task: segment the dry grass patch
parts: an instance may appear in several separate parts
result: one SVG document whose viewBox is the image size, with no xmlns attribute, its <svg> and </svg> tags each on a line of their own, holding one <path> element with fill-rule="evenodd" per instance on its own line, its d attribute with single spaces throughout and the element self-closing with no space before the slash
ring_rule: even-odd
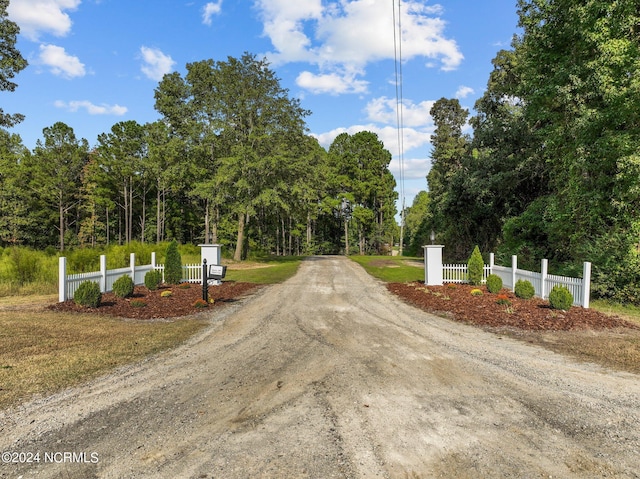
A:
<svg viewBox="0 0 640 479">
<path fill-rule="evenodd" d="M 190 319 L 158 322 L 135 322 L 89 315 L 68 314 L 21 310 L 0 312 L 0 408 L 4 408 L 38 394 L 48 394 L 76 384 L 104 373 L 111 369 L 175 346 L 183 342 L 205 326 L 207 321 Z"/>
<path fill-rule="evenodd" d="M 540 346 L 560 354 L 566 355 L 582 361 L 594 363 L 611 369 L 640 374 L 640 331 L 629 329 L 618 329 L 620 330 L 580 331 L 531 332 L 510 330 L 500 332 L 512 337 Z"/>
</svg>

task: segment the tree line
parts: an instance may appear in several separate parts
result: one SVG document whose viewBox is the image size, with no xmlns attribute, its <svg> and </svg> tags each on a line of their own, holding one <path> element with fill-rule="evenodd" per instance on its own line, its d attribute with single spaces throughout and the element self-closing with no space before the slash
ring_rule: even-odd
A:
<svg viewBox="0 0 640 479">
<path fill-rule="evenodd" d="M 484 252 L 497 251 L 504 258 L 516 253 L 522 265 L 536 267 L 541 258 L 548 258 L 569 274 L 578 275 L 583 261 L 593 262 L 596 295 L 640 304 L 640 35 L 640 12 L 636 2 L 557 0 L 521 0 L 517 3 L 521 34 L 514 37 L 511 47 L 497 53 L 484 95 L 475 104 L 476 116 L 470 117 L 457 100 L 443 98 L 435 103 L 431 112 L 436 127 L 433 137 L 433 166 L 427 177 L 429 192 L 418 196 L 407 214 L 407 242 L 415 248 L 425 243 L 432 228 L 451 259 L 465 259 L 476 243 Z"/>
<path fill-rule="evenodd" d="M 0 245 L 54 246 L 61 250 L 73 246 L 94 246 L 135 241 L 154 242 L 176 239 L 182 243 L 217 242 L 232 248 L 236 259 L 244 258 L 249 250 L 276 254 L 376 252 L 393 243 L 397 227 L 395 223 L 395 182 L 388 168 L 392 156 L 374 133 L 339 134 L 327 152 L 307 131 L 304 119 L 309 113 L 282 86 L 267 62 L 248 54 L 225 61 L 206 60 L 186 65 L 187 74 L 168 73 L 155 89 L 155 107 L 161 119 L 144 125 L 132 120 L 115 123 L 109 132 L 99 134 L 96 146 L 90 147 L 86 139 L 77 139 L 72 128 L 60 121 L 45 129 L 32 152 L 23 146 L 19 136 L 0 129 Z"/>
</svg>

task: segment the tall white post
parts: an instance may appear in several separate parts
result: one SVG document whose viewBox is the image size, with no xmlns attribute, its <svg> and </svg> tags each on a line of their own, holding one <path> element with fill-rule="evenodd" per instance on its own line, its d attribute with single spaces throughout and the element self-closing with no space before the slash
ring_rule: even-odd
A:
<svg viewBox="0 0 640 479">
<path fill-rule="evenodd" d="M 135 285 L 135 253 L 131 253 L 130 256 L 130 272 L 131 278 L 134 282 Z"/>
<path fill-rule="evenodd" d="M 517 276 L 517 255 L 512 255 L 512 272 L 511 270 L 512 276 L 512 291 L 515 291 L 516 280 Z"/>
<path fill-rule="evenodd" d="M 443 283 L 443 272 L 442 251 L 445 245 L 428 245 L 423 247 L 424 251 L 425 271 L 425 285 L 434 285 L 441 286 Z"/>
<path fill-rule="evenodd" d="M 151 255 L 151 265 L 154 270 L 155 270 L 156 266 L 156 252 L 152 252 Z"/>
<path fill-rule="evenodd" d="M 546 259 L 542 259 L 541 264 L 541 291 L 540 296 L 542 299 L 546 299 L 547 294 L 546 287 L 546 281 L 548 273 L 548 260 Z"/>
<path fill-rule="evenodd" d="M 489 256 L 489 267 L 490 269 L 489 274 L 493 274 L 493 270 L 495 265 L 495 255 L 494 253 L 490 253 Z"/>
<path fill-rule="evenodd" d="M 100 255 L 100 272 L 101 276 L 100 283 L 100 289 L 102 293 L 106 292 L 107 284 L 107 260 L 106 255 Z"/>
<path fill-rule="evenodd" d="M 583 269 L 583 285 L 582 283 L 583 291 L 583 299 L 582 306 L 585 308 L 589 308 L 590 298 L 590 293 L 591 271 L 591 262 L 584 262 Z"/>
<path fill-rule="evenodd" d="M 59 260 L 59 302 L 64 302 L 67 298 L 66 278 L 67 266 L 67 262 L 66 257 L 60 257 Z"/>
</svg>

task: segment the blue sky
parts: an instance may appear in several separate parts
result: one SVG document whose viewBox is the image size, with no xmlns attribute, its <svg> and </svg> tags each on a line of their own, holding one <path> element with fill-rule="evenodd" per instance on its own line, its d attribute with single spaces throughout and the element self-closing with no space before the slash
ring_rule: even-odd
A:
<svg viewBox="0 0 640 479">
<path fill-rule="evenodd" d="M 17 46 L 30 65 L 15 78 L 19 88 L 13 93 L 3 92 L 0 98 L 5 112 L 26 114 L 25 121 L 10 131 L 20 134 L 26 146 L 32 150 L 45 128 L 60 120 L 74 129 L 76 136 L 96 145 L 97 137 L 119 121 L 134 120 L 142 124 L 158 119 L 153 96 L 162 75 L 175 70 L 183 74 L 187 63 L 206 59 L 223 60 L 248 52 L 268 58 L 282 85 L 313 114 L 306 119 L 310 131 L 326 149 L 340 132 L 375 131 L 394 157 L 390 168 L 399 181 L 393 18 L 400 19 L 402 31 L 404 194 L 408 207 L 418 191 L 427 189 L 426 176 L 430 167 L 430 136 L 434 128 L 428 111 L 438 98 L 456 98 L 473 113 L 473 105 L 485 89 L 492 61 L 499 49 L 508 47 L 517 28 L 516 0 L 239 0 L 194 1 L 144 0 L 10 0 L 9 17 L 22 27 Z"/>
</svg>

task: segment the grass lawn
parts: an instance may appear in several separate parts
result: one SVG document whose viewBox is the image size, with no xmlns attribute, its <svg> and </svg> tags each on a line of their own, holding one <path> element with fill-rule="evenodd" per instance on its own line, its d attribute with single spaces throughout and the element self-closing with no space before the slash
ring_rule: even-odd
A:
<svg viewBox="0 0 640 479">
<path fill-rule="evenodd" d="M 227 265 L 227 270 L 225 280 L 261 284 L 270 284 L 282 282 L 295 275 L 302 260 L 302 257 L 276 257 L 275 256 L 256 260 L 239 262 L 227 261 L 222 262 Z"/>
<path fill-rule="evenodd" d="M 0 408 L 4 408 L 38 394 L 49 394 L 105 373 L 114 368 L 176 346 L 203 328 L 208 321 L 191 319 L 168 322 L 139 322 L 114 319 L 88 314 L 63 314 L 46 311 L 17 311 L 0 311 Z"/>
<path fill-rule="evenodd" d="M 367 272 L 373 276 L 385 282 L 410 282 L 424 280 L 424 264 L 422 258 L 401 257 L 397 256 L 350 256 L 349 258 L 364 267 Z"/>
</svg>

